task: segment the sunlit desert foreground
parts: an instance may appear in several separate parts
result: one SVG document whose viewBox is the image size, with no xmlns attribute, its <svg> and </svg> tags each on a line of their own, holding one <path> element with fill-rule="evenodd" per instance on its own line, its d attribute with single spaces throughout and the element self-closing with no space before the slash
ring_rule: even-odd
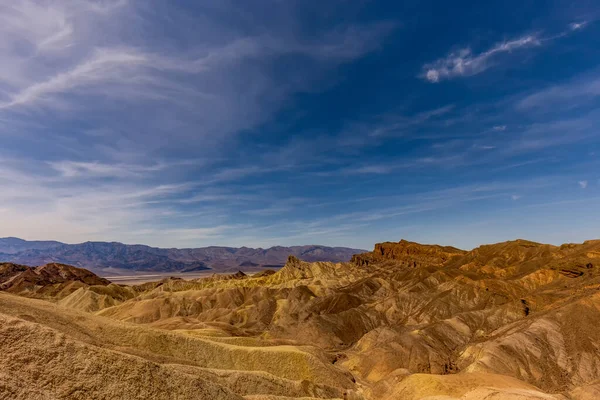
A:
<svg viewBox="0 0 600 400">
<path fill-rule="evenodd" d="M 35 268 L 0 263 L 0 399 L 8 399 L 364 399 L 572 399 L 600 399 L 600 241 L 554 246 L 519 240 L 480 247 L 468 252 L 454 248 L 405 242 L 377 244 L 373 252 L 357 255 L 348 263 L 303 262 L 291 256 L 283 269 L 253 274 L 216 275 L 190 280 L 168 278 L 132 286 L 112 283 L 85 270 L 55 263 Z"/>
</svg>

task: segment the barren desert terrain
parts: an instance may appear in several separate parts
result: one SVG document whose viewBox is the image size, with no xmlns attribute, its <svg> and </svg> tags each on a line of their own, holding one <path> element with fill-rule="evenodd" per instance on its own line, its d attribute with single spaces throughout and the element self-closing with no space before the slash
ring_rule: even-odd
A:
<svg viewBox="0 0 600 400">
<path fill-rule="evenodd" d="M 118 285 L 82 269 L 57 263 L 35 268 L 0 263 L 0 348 L 0 397 L 10 399 L 293 399 L 569 399 L 586 400 L 600 397 L 600 241 L 554 246 L 519 240 L 479 247 L 471 251 L 407 242 L 377 244 L 373 252 L 358 254 L 349 263 L 305 262 L 291 256 L 283 269 L 248 275 L 241 272 L 189 280 L 169 278 L 137 285 Z"/>
</svg>

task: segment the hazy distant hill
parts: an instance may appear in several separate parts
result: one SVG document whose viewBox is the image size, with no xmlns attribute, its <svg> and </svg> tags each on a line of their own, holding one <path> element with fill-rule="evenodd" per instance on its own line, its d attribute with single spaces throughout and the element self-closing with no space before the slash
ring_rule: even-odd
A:
<svg viewBox="0 0 600 400">
<path fill-rule="evenodd" d="M 208 269 L 221 271 L 259 268 L 263 266 L 283 266 L 288 256 L 293 255 L 305 261 L 330 261 L 334 262 L 347 261 L 355 254 L 363 252 L 362 250 L 340 247 L 330 247 L 314 245 L 286 247 L 278 246 L 265 249 L 222 247 L 213 246 L 201 248 L 181 249 L 170 249 L 158 248 L 142 245 L 127 245 L 115 242 L 87 242 L 79 244 L 68 244 L 52 241 L 27 241 L 16 238 L 1 238 L 0 243 L 0 261 L 11 262 L 33 266 L 51 263 L 62 263 L 90 269 L 97 269 L 110 267 L 131 270 L 162 271 L 186 271 Z"/>
<path fill-rule="evenodd" d="M 62 245 L 63 243 L 55 241 L 27 241 L 19 238 L 11 237 L 5 238 L 0 238 L 0 253 L 10 254 L 14 254 L 18 253 L 22 251 L 34 249 L 43 250 L 48 249 Z"/>
</svg>

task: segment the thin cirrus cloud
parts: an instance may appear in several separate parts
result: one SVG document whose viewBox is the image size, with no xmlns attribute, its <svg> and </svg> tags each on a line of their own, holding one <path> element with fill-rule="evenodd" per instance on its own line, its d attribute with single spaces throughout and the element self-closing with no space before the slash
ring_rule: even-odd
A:
<svg viewBox="0 0 600 400">
<path fill-rule="evenodd" d="M 135 177 L 147 172 L 159 171 L 164 169 L 168 166 L 164 164 L 158 164 L 146 166 L 142 165 L 112 164 L 106 164 L 98 162 L 85 162 L 63 161 L 49 163 L 50 167 L 60 173 L 62 177 L 69 178 L 82 177 L 86 178 L 95 177 L 109 177 L 116 178 Z"/>
<path fill-rule="evenodd" d="M 586 74 L 586 76 L 576 78 L 570 82 L 552 86 L 535 91 L 520 99 L 516 104 L 516 109 L 520 111 L 533 111 L 546 110 L 551 111 L 558 107 L 564 107 L 575 108 L 581 105 L 589 104 L 590 100 L 600 97 L 600 77 L 597 72 L 594 74 Z"/>
<path fill-rule="evenodd" d="M 174 51 L 147 41 L 130 39 L 124 26 L 130 21 L 133 14 L 142 21 L 149 6 L 136 1 L 88 2 L 35 2 L 27 0 L 0 8 L 0 20 L 7 22 L 0 30 L 0 46 L 12 50 L 18 43 L 25 42 L 31 44 L 28 55 L 21 50 L 8 52 L 3 60 L 5 73 L 0 72 L 0 84 L 4 85 L 0 99 L 0 110 L 35 107 L 81 110 L 81 99 L 110 98 L 132 102 L 149 101 L 161 101 L 183 105 L 193 100 L 195 104 L 202 103 L 206 112 L 198 119 L 214 127 L 218 122 L 213 120 L 227 113 L 238 119 L 250 112 L 263 113 L 266 106 L 273 107 L 274 103 L 266 104 L 257 101 L 264 97 L 282 98 L 298 88 L 280 84 L 260 71 L 240 67 L 245 63 L 291 54 L 305 55 L 328 67 L 359 57 L 377 48 L 381 39 L 393 29 L 393 24 L 379 23 L 362 26 L 351 26 L 326 33 L 321 41 L 312 41 L 297 37 L 277 36 L 273 34 L 239 34 L 227 26 L 214 26 L 210 37 L 222 35 L 229 39 L 208 41 L 194 48 Z M 305 80 L 300 80 L 297 85 L 307 84 L 312 79 L 308 75 Z M 254 100 L 262 107 L 248 108 Z M 52 46 L 55 51 L 47 52 L 38 51 Z M 33 33 L 29 27 L 42 26 Z M 245 74 L 236 80 L 235 74 Z"/>
<path fill-rule="evenodd" d="M 495 58 L 504 53 L 509 53 L 516 50 L 540 46 L 541 42 L 536 35 L 527 35 L 516 39 L 497 44 L 487 51 L 475 55 L 470 48 L 465 48 L 449 54 L 445 57 L 423 66 L 422 77 L 428 81 L 434 83 L 459 77 L 466 77 L 476 75 L 485 71 L 491 67 Z"/>
<path fill-rule="evenodd" d="M 457 51 L 453 51 L 446 56 L 431 63 L 423 65 L 420 77 L 425 80 L 431 83 L 435 83 L 456 78 L 473 76 L 482 73 L 491 68 L 499 62 L 503 56 L 519 51 L 542 46 L 546 42 L 554 40 L 567 35 L 571 32 L 581 30 L 586 26 L 587 22 L 571 23 L 567 30 L 556 35 L 548 37 L 543 37 L 536 33 L 524 35 L 514 39 L 497 43 L 489 49 L 480 53 L 474 53 L 471 48 L 463 48 Z"/>
<path fill-rule="evenodd" d="M 208 23 L 196 24 L 174 6 L 133 0 L 91 1 L 25 1 L 0 4 L 0 48 L 3 56 L 0 68 L 0 120 L 14 120 L 13 126 L 3 126 L 4 132 L 17 130 L 16 125 L 35 121 L 40 132 L 60 119 L 79 119 L 97 124 L 90 129 L 103 134 L 88 137 L 86 144 L 71 140 L 72 150 L 88 157 L 90 146 L 107 149 L 111 153 L 138 153 L 146 157 L 148 153 L 161 151 L 166 145 L 186 149 L 192 154 L 203 153 L 225 138 L 243 129 L 249 129 L 265 121 L 285 105 L 288 98 L 298 91 L 318 90 L 320 81 L 337 67 L 381 48 L 383 39 L 395 29 L 394 23 L 385 21 L 360 24 L 343 24 L 327 30 L 317 39 L 287 31 L 273 19 L 251 33 L 237 29 L 235 24 L 223 24 L 211 19 L 210 6 L 203 17 Z M 310 61 L 302 63 L 290 74 L 274 73 L 271 69 L 279 59 L 293 57 Z M 176 40 L 166 35 L 155 41 L 155 25 L 175 31 L 181 29 L 196 38 L 193 45 L 188 44 L 190 38 Z M 284 15 L 292 14 L 288 26 L 296 25 L 290 5 L 280 4 L 273 8 Z M 37 134 L 55 146 L 48 136 L 58 136 L 54 132 Z M 170 18 L 164 21 L 159 6 L 168 8 Z"/>
</svg>

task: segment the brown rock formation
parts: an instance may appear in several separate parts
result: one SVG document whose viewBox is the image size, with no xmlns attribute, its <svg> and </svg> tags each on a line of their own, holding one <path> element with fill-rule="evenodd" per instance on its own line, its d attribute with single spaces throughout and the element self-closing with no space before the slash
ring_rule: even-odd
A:
<svg viewBox="0 0 600 400">
<path fill-rule="evenodd" d="M 109 285 L 110 281 L 100 277 L 87 270 L 62 264 L 53 263 L 33 268 L 25 266 L 8 263 L 0 264 L 0 290 L 23 295 L 35 297 L 42 297 L 47 296 L 56 297 L 60 293 L 59 297 L 63 297 L 83 286 L 102 285 L 102 286 Z"/>
<path fill-rule="evenodd" d="M 465 251 L 450 246 L 426 245 L 402 240 L 397 243 L 392 242 L 378 243 L 373 251 L 368 253 L 357 254 L 352 257 L 351 262 L 361 266 L 389 261 L 393 261 L 407 267 L 428 266 L 441 266 L 453 258 L 463 255 Z"/>
</svg>

